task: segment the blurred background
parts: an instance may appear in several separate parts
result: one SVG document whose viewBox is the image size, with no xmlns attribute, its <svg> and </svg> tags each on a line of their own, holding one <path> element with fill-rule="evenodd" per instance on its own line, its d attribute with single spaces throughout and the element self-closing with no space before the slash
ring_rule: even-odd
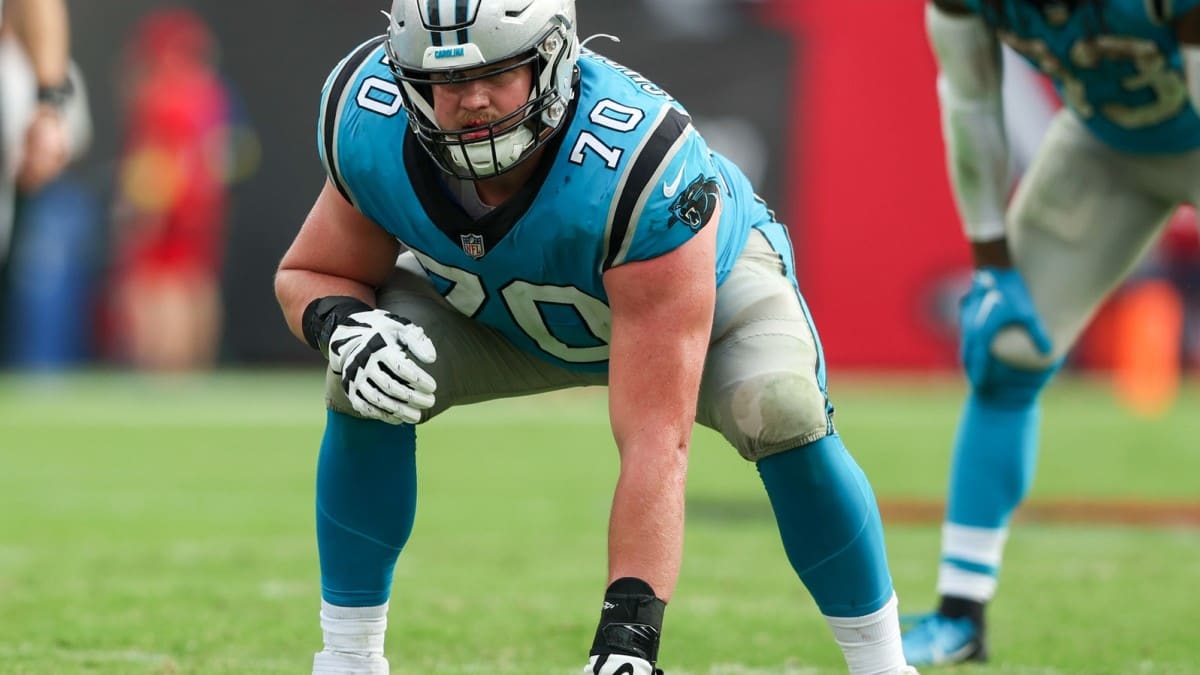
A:
<svg viewBox="0 0 1200 675">
<path fill-rule="evenodd" d="M 314 145 L 319 90 L 331 66 L 362 40 L 383 30 L 382 2 L 312 1 L 283 15 L 277 2 L 111 0 L 102 3 L 70 1 L 73 55 L 87 93 L 92 142 L 64 178 L 39 195 L 28 195 L 10 243 L 14 277 L 3 303 L 20 322 L 6 322 L 4 365 L 12 369 L 56 370 L 101 364 L 163 371 L 314 362 L 317 357 L 287 333 L 272 295 L 272 272 L 324 180 Z M 686 105 L 712 146 L 736 159 L 792 232 L 803 289 L 815 313 L 833 369 L 881 371 L 954 370 L 955 313 L 967 275 L 967 254 L 947 186 L 933 80 L 935 68 L 922 30 L 921 3 L 880 0 L 828 3 L 787 0 L 661 0 L 617 3 L 579 0 L 581 36 L 604 32 L 624 38 L 590 45 L 663 85 Z M 1073 357 L 1073 367 L 1107 372 L 1160 370 L 1159 389 L 1200 362 L 1200 321 L 1194 311 L 1198 250 L 1194 213 L 1186 209 L 1132 283 L 1105 308 Z M 1032 153 L 1057 103 L 1050 87 L 1015 61 L 1009 69 L 1009 112 L 1016 174 Z"/>
</svg>

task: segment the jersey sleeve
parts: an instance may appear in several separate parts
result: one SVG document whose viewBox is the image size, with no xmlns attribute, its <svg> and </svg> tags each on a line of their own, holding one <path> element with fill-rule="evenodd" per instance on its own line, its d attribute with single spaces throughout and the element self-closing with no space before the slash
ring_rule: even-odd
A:
<svg viewBox="0 0 1200 675">
<path fill-rule="evenodd" d="M 343 116 L 350 106 L 353 89 L 352 85 L 368 62 L 368 57 L 378 49 L 386 37 L 378 36 L 359 45 L 333 69 L 326 81 L 322 90 L 317 132 L 318 152 L 329 179 L 347 201 L 358 205 L 346 181 L 339 141 L 345 122 Z"/>
<path fill-rule="evenodd" d="M 672 104 L 664 104 L 655 122 L 655 126 L 632 165 L 626 183 L 614 204 L 604 270 L 625 263 L 655 258 L 670 252 L 688 241 L 709 222 L 721 198 L 719 172 L 708 146 L 694 128 L 688 115 Z"/>
</svg>

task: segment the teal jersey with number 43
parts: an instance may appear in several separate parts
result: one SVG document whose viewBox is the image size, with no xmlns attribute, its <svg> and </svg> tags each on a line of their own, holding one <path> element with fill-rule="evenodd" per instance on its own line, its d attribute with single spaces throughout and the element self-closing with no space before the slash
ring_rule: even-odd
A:
<svg viewBox="0 0 1200 675">
<path fill-rule="evenodd" d="M 1102 0 L 1098 2 L 1081 2 L 1074 12 L 1063 11 L 1064 6 L 1053 3 L 1042 5 L 1026 0 L 1006 0 L 1000 17 L 989 0 L 966 0 L 969 7 L 995 24 L 1002 40 L 1052 79 L 1063 101 L 1101 141 L 1121 151 L 1142 154 L 1181 152 L 1200 147 L 1200 118 L 1190 104 L 1181 54 L 1171 21 L 1200 5 L 1200 0 Z"/>
<path fill-rule="evenodd" d="M 575 370 L 602 371 L 607 368 L 611 318 L 602 276 L 611 267 L 661 256 L 689 241 L 701 228 L 719 226 L 708 221 L 719 202 L 721 209 L 714 276 L 718 284 L 725 278 L 745 244 L 751 228 L 773 223 L 773 217 L 739 169 L 706 146 L 681 105 L 639 74 L 585 49 L 579 61 L 580 78 L 569 119 L 549 143 L 531 182 L 513 198 L 476 221 L 453 199 L 444 179 L 409 129 L 398 90 L 387 65 L 381 37 L 362 44 L 336 67 L 324 86 L 318 134 L 319 151 L 331 182 L 359 210 L 414 252 L 435 287 L 457 310 L 502 332 L 515 345 L 551 362 Z"/>
</svg>

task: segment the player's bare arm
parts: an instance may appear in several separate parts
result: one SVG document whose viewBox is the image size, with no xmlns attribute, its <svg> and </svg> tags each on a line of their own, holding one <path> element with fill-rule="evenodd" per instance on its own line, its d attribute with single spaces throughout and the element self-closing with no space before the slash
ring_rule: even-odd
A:
<svg viewBox="0 0 1200 675">
<path fill-rule="evenodd" d="M 63 0 L 15 0 L 4 4 L 5 24 L 11 24 L 28 57 L 36 78 L 39 105 L 25 132 L 24 146 L 17 175 L 18 185 L 25 191 L 35 191 L 60 173 L 70 159 L 70 146 L 65 119 L 61 111 L 73 91 L 68 78 L 69 48 L 69 25 L 67 9 Z"/>
<path fill-rule="evenodd" d="M 1047 333 L 1039 318 L 1022 277 L 1011 261 L 1006 233 L 1008 195 L 1010 187 L 1008 142 L 1003 122 L 1001 52 L 996 32 L 980 15 L 943 12 L 940 5 L 947 0 L 936 0 L 927 6 L 927 30 L 939 64 L 938 91 L 947 156 L 947 166 L 964 233 L 971 244 L 975 271 L 970 289 L 963 300 L 960 317 L 964 330 L 960 354 L 971 382 L 981 382 L 990 368 L 992 342 L 1000 328 L 1013 325 L 1026 329 L 1040 353 L 1049 353 L 1051 346 Z"/>
<path fill-rule="evenodd" d="M 677 581 L 682 550 L 685 481 L 689 442 L 696 412 L 698 390 L 711 329 L 715 297 L 714 261 L 717 224 L 721 215 L 719 206 L 706 225 L 690 242 L 659 258 L 617 266 L 604 275 L 612 313 L 609 382 L 610 419 L 621 458 L 621 467 L 612 507 L 609 535 L 609 581 L 624 577 L 638 577 L 649 583 L 659 598 L 669 601 Z"/>
<path fill-rule="evenodd" d="M 315 299 L 330 296 L 347 296 L 357 298 L 370 305 L 375 305 L 375 289 L 385 281 L 393 268 L 400 246 L 393 237 L 360 212 L 343 197 L 328 179 L 299 232 L 281 261 L 275 279 L 275 291 L 289 327 L 297 337 L 304 339 L 302 317 L 307 306 Z"/>
<path fill-rule="evenodd" d="M 1200 6 L 1188 12 L 1176 20 L 1176 35 L 1180 45 L 1180 49 L 1183 60 L 1190 102 L 1195 110 L 1200 111 Z"/>
<path fill-rule="evenodd" d="M 927 30 L 939 64 L 938 90 L 951 179 L 965 234 L 970 241 L 976 267 L 1010 267 L 1004 225 L 1009 184 L 1008 167 L 1008 144 L 1003 125 L 1001 92 L 1002 72 L 998 38 L 980 16 L 970 12 L 960 0 L 932 0 L 927 9 Z"/>
<path fill-rule="evenodd" d="M 351 205 L 328 180 L 289 251 L 285 255 L 276 277 L 276 293 L 291 331 L 328 358 L 331 372 L 340 378 L 346 398 L 361 417 L 393 424 L 416 424 L 435 401 L 436 382 L 420 364 L 431 364 L 436 358 L 436 349 L 421 328 L 405 318 L 376 308 L 375 289 L 387 279 L 395 265 L 400 246 L 393 237 Z"/>
<path fill-rule="evenodd" d="M 11 0 L 4 5 L 5 19 L 11 20 L 17 36 L 27 53 L 39 87 L 62 87 L 67 79 L 69 55 L 69 24 L 65 0 Z"/>
</svg>

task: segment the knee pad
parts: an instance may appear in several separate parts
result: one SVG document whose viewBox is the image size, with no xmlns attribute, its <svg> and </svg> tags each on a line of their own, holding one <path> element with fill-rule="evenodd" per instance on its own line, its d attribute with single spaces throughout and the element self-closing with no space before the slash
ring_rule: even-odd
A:
<svg viewBox="0 0 1200 675">
<path fill-rule="evenodd" d="M 746 460 L 753 461 L 816 441 L 832 433 L 831 406 L 812 373 L 790 372 L 769 372 L 740 380 L 716 392 L 709 404 L 709 419 L 703 421 L 721 433 Z"/>
<path fill-rule="evenodd" d="M 985 370 L 980 376 L 970 377 L 972 391 L 982 398 L 995 404 L 1013 407 L 1026 407 L 1033 404 L 1044 387 L 1061 366 L 1062 359 L 1055 360 L 1051 365 L 1036 369 L 1027 369 L 1015 367 L 1000 360 L 993 354 L 989 354 Z"/>
</svg>

